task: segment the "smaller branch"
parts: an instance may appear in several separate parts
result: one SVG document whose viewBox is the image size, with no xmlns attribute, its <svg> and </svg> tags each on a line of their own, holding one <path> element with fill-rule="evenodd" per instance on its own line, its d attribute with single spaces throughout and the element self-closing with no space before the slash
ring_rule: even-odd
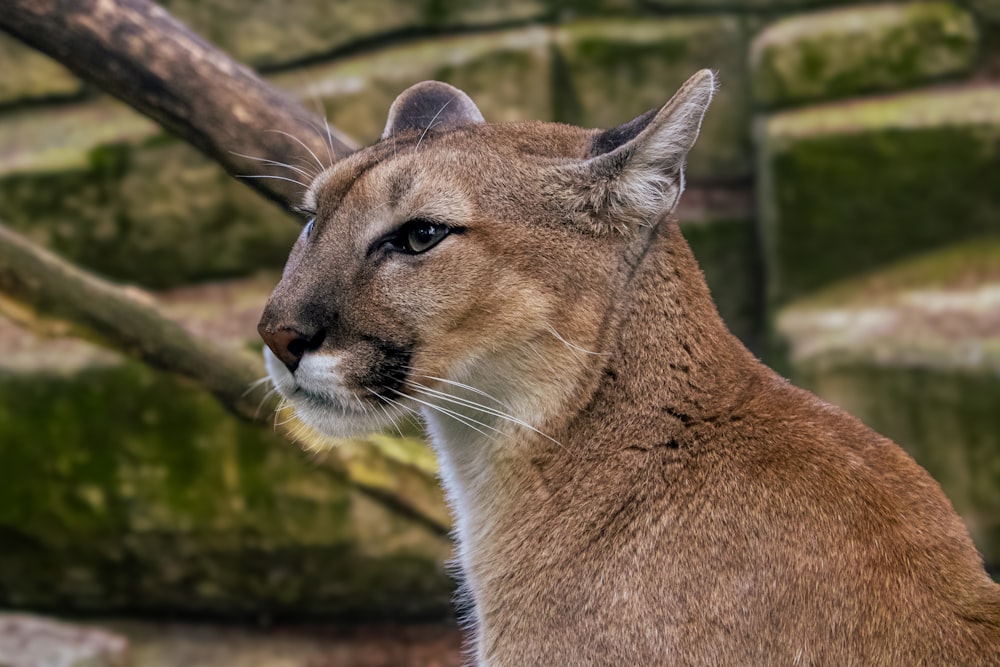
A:
<svg viewBox="0 0 1000 667">
<path fill-rule="evenodd" d="M 211 393 L 221 404 L 242 419 L 270 428 L 275 403 L 262 408 L 259 397 L 247 391 L 265 372 L 261 360 L 247 352 L 226 348 L 192 333 L 160 312 L 153 297 L 139 289 L 117 286 L 70 264 L 0 224 L 0 313 L 45 336 L 76 336 L 119 352 L 160 370 L 183 376 Z M 448 531 L 448 514 L 431 465 L 420 459 L 415 443 L 397 442 L 396 449 L 360 439 L 332 447 L 324 461 L 346 481 L 394 511 L 416 519 L 440 535 Z M 291 439 L 315 448 L 318 438 L 295 419 L 282 420 L 279 429 Z"/>
<path fill-rule="evenodd" d="M 190 379 L 210 392 L 224 405 L 242 418 L 252 421 L 258 405 L 246 393 L 249 386 L 264 374 L 260 365 L 247 354 L 221 347 L 193 335 L 178 323 L 163 316 L 155 306 L 152 297 L 137 289 L 119 287 L 70 264 L 0 224 L 0 308 L 17 321 L 43 334 L 72 335 L 123 353 L 155 368 L 177 374 Z"/>
</svg>

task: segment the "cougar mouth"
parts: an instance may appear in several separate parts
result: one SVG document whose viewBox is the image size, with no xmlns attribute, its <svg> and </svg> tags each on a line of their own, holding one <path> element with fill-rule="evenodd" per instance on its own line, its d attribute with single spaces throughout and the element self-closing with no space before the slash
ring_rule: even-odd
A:
<svg viewBox="0 0 1000 667">
<path fill-rule="evenodd" d="M 405 398 L 399 390 L 405 378 L 405 363 L 375 364 L 361 379 L 358 389 L 347 386 L 342 370 L 343 356 L 337 355 L 308 353 L 304 356 L 293 374 L 269 349 L 264 348 L 265 363 L 275 389 L 291 405 L 299 419 L 312 428 L 331 437 L 358 437 L 392 426 L 413 409 L 404 404 Z"/>
</svg>

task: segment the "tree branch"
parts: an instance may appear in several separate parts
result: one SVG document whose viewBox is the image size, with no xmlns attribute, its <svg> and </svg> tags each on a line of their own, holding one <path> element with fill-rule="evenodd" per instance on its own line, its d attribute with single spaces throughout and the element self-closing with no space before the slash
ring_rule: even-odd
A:
<svg viewBox="0 0 1000 667">
<path fill-rule="evenodd" d="M 349 138 L 333 130 L 291 98 L 189 30 L 186 26 L 150 0 L 1 0 L 0 5 L 0 28 L 62 63 L 80 77 L 100 87 L 156 121 L 221 164 L 232 175 L 268 175 L 302 180 L 292 171 L 241 156 L 246 155 L 296 165 L 326 166 L 355 147 Z M 286 207 L 297 205 L 303 188 L 281 179 L 253 178 L 246 183 Z"/>
<path fill-rule="evenodd" d="M 227 408 L 242 419 L 270 427 L 274 403 L 262 410 L 259 396 L 247 391 L 265 373 L 261 361 L 248 353 L 225 348 L 192 333 L 160 312 L 152 296 L 138 289 L 119 287 L 72 265 L 0 224 L 0 312 L 42 335 L 77 336 L 125 354 L 150 366 L 186 377 L 213 394 Z M 333 447 L 328 461 L 347 481 L 393 509 L 404 513 L 443 535 L 448 529 L 448 512 L 437 486 L 433 468 L 425 453 L 412 442 L 378 443 L 360 440 Z M 280 429 L 286 436 L 315 448 L 318 438 L 295 419 L 281 420 Z"/>
</svg>

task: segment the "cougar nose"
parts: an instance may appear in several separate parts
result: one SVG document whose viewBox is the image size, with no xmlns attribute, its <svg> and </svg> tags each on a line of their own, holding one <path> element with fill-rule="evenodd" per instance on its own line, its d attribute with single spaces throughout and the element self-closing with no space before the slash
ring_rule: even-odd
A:
<svg viewBox="0 0 1000 667">
<path fill-rule="evenodd" d="M 290 372 L 294 373 L 301 359 L 306 352 L 320 348 L 326 333 L 322 330 L 310 333 L 304 332 L 291 328 L 283 328 L 272 332 L 260 325 L 259 332 L 265 343 L 279 360 L 283 362 Z"/>
</svg>

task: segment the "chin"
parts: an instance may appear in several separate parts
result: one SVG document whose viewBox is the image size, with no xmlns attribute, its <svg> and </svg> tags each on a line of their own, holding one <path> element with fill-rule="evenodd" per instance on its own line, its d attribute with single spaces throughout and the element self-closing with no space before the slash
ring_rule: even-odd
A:
<svg viewBox="0 0 1000 667">
<path fill-rule="evenodd" d="M 385 429 L 396 424 L 407 410 L 400 405 L 375 403 L 350 396 L 343 396 L 337 391 L 339 384 L 335 375 L 330 374 L 337 365 L 321 358 L 310 361 L 308 357 L 304 358 L 297 374 L 292 374 L 266 347 L 264 351 L 265 364 L 275 389 L 289 404 L 300 421 L 311 429 L 322 435 L 338 439 L 360 438 Z M 324 382 L 324 375 L 328 375 L 328 381 Z"/>
</svg>

